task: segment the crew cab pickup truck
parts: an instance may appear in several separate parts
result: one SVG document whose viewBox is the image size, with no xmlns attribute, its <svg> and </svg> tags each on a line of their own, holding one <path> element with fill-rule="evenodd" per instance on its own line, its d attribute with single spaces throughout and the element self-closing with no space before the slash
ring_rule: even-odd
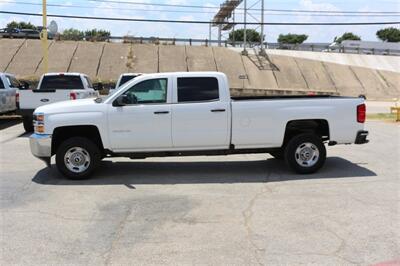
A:
<svg viewBox="0 0 400 266">
<path fill-rule="evenodd" d="M 6 73 L 1 73 L 0 71 L 0 114 L 11 112 L 16 110 L 16 95 L 17 91 L 20 87 L 20 84 L 18 80 L 13 75 Z"/>
<path fill-rule="evenodd" d="M 79 73 L 48 73 L 41 76 L 37 89 L 31 90 L 27 89 L 19 91 L 19 109 L 18 113 L 22 115 L 24 128 L 27 132 L 33 131 L 33 122 L 32 117 L 34 109 L 40 106 L 48 104 L 62 101 L 89 98 L 95 98 L 99 96 L 98 92 L 94 88 L 90 79 L 87 75 Z"/>
<path fill-rule="evenodd" d="M 114 94 L 105 99 L 89 99 L 51 104 L 37 108 L 34 113 L 35 133 L 29 138 L 32 154 L 50 164 L 51 157 L 55 155 L 56 166 L 62 174 L 69 178 L 76 179 L 87 178 L 105 157 L 128 157 L 133 159 L 151 157 L 199 155 L 218 155 L 260 153 L 269 153 L 279 159 L 284 159 L 294 171 L 304 174 L 313 173 L 323 166 L 326 156 L 325 144 L 366 144 L 368 132 L 364 130 L 365 110 L 364 100 L 360 98 L 304 96 L 278 97 L 252 97 L 240 98 L 230 97 L 228 80 L 225 74 L 216 72 L 188 72 L 186 73 L 169 73 L 147 74 L 129 81 Z"/>
</svg>

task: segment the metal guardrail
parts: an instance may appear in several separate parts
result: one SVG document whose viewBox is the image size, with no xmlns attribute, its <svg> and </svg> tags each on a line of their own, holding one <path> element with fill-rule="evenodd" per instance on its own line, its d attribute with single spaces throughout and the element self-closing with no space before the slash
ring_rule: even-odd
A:
<svg viewBox="0 0 400 266">
<path fill-rule="evenodd" d="M 343 46 L 333 46 L 329 43 L 305 43 L 297 45 L 291 44 L 269 43 L 265 42 L 264 44 L 266 49 L 274 49 L 289 50 L 304 51 L 327 52 L 338 53 L 361 54 L 384 55 L 393 55 L 400 56 L 400 49 L 379 49 L 357 48 L 350 48 Z M 100 41 L 104 41 L 108 42 L 113 41 L 120 41 L 126 43 L 150 43 L 164 45 L 168 45 L 183 44 L 192 46 L 193 45 L 215 46 L 234 47 L 243 47 L 243 42 L 234 42 L 226 40 L 220 42 L 217 40 L 186 38 L 172 38 L 150 37 L 117 36 L 111 36 L 107 37 L 103 37 Z M 249 48 L 256 48 L 260 47 L 260 42 L 247 42 L 246 45 Z M 38 36 L 26 36 L 29 38 L 35 38 Z M 21 36 L 14 36 L 14 38 L 24 38 Z M 9 37 L 7 33 L 4 37 Z M 1 33 L 0 37 L 3 37 Z"/>
<path fill-rule="evenodd" d="M 400 55 L 400 49 L 379 49 L 357 48 L 350 48 L 343 46 L 337 46 L 333 47 L 330 43 L 305 43 L 297 45 L 291 44 L 269 43 L 264 44 L 267 49 L 277 49 L 290 50 L 305 51 L 326 52 L 341 53 L 364 54 L 389 55 Z M 243 47 L 243 42 L 234 42 L 227 40 L 219 42 L 218 40 L 182 38 L 170 38 L 148 37 L 133 37 L 129 36 L 121 37 L 111 36 L 108 40 L 120 40 L 124 42 L 143 43 L 170 44 L 178 44 L 201 45 L 210 46 L 214 44 L 226 47 Z M 246 46 L 250 48 L 255 48 L 260 46 L 260 42 L 247 42 Z"/>
</svg>

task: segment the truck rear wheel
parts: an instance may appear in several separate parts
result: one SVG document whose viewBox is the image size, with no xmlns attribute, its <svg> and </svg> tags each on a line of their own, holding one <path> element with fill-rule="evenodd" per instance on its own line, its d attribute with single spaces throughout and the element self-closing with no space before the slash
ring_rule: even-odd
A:
<svg viewBox="0 0 400 266">
<path fill-rule="evenodd" d="M 34 130 L 33 122 L 33 118 L 28 116 L 24 116 L 23 119 L 23 125 L 25 132 L 33 132 Z"/>
<path fill-rule="evenodd" d="M 308 134 L 304 134 L 298 135 L 292 138 L 288 143 L 285 150 L 285 160 L 288 165 L 296 172 L 300 174 L 310 174 L 315 172 L 320 169 L 323 165 L 326 159 L 326 150 L 321 138 L 314 134 Z"/>
<path fill-rule="evenodd" d="M 89 177 L 94 171 L 98 166 L 101 159 L 101 153 L 97 145 L 89 139 L 81 137 L 73 137 L 63 141 L 57 150 L 56 155 L 56 165 L 59 171 L 65 176 L 70 179 L 79 180 L 85 179 Z"/>
</svg>

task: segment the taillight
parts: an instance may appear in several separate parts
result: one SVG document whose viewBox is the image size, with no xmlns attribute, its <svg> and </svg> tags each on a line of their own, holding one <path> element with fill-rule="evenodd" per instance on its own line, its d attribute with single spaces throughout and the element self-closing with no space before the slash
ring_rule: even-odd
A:
<svg viewBox="0 0 400 266">
<path fill-rule="evenodd" d="M 71 92 L 70 95 L 70 100 L 76 100 L 77 98 L 77 94 L 75 92 Z"/>
<path fill-rule="evenodd" d="M 19 92 L 17 92 L 15 96 L 16 102 L 16 107 L 19 108 L 19 95 L 20 97 Z"/>
<path fill-rule="evenodd" d="M 357 122 L 360 123 L 364 123 L 366 119 L 366 105 L 364 104 L 362 104 L 357 106 Z"/>
</svg>

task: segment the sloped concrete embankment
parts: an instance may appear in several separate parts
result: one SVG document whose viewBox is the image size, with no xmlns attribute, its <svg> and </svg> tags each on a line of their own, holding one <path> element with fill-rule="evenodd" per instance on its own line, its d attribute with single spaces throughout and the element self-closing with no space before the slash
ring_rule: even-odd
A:
<svg viewBox="0 0 400 266">
<path fill-rule="evenodd" d="M 385 99 L 400 98 L 400 57 L 388 56 L 356 55 L 349 55 L 286 51 L 268 50 L 266 57 L 251 53 L 247 56 L 242 56 L 238 51 L 219 47 L 177 46 L 140 44 L 76 42 L 68 41 L 50 41 L 49 46 L 49 72 L 63 72 L 68 71 L 86 73 L 94 79 L 105 81 L 116 80 L 121 73 L 130 72 L 150 73 L 159 72 L 190 71 L 220 71 L 226 74 L 230 82 L 232 90 L 235 94 L 252 94 L 261 95 L 281 93 L 306 93 L 310 92 L 327 93 L 335 93 L 346 96 L 366 95 L 369 99 Z M 42 73 L 42 55 L 40 40 L 0 39 L 0 71 L 13 73 L 22 78 L 38 78 Z"/>
</svg>

